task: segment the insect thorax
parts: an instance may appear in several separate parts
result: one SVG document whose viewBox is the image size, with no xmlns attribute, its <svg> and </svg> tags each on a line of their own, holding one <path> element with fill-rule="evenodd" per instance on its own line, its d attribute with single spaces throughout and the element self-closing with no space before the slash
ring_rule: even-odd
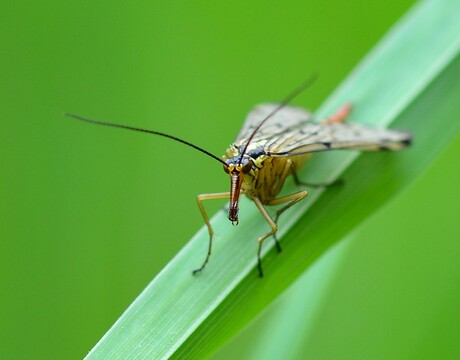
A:
<svg viewBox="0 0 460 360">
<path fill-rule="evenodd" d="M 244 157 L 250 158 L 254 165 L 252 170 L 254 171 L 263 167 L 263 162 L 267 159 L 267 155 L 261 146 L 257 146 L 257 144 L 251 144 L 248 148 Z M 224 157 L 224 161 L 235 163 L 235 164 L 239 162 L 241 155 L 241 151 L 243 151 L 244 146 L 239 146 L 232 144 L 227 150 Z M 255 176 L 256 174 L 251 171 L 248 175 Z"/>
<path fill-rule="evenodd" d="M 285 171 L 288 161 L 292 162 L 294 166 L 302 164 L 297 164 L 298 160 L 305 160 L 301 157 L 290 159 L 286 157 L 274 157 L 268 156 L 261 146 L 256 143 L 250 145 L 244 156 L 248 157 L 252 160 L 253 166 L 251 170 L 245 175 L 242 186 L 243 191 L 252 197 L 257 197 L 264 203 L 274 198 L 280 192 L 286 178 L 290 173 Z M 226 156 L 224 160 L 228 162 L 235 163 L 239 161 L 242 146 L 239 147 L 234 144 L 227 149 Z"/>
</svg>

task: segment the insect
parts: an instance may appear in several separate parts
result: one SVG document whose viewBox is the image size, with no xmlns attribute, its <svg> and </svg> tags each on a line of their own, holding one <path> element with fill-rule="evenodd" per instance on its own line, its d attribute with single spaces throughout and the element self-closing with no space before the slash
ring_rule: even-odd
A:
<svg viewBox="0 0 460 360">
<path fill-rule="evenodd" d="M 313 82 L 311 78 L 291 93 L 280 104 L 265 104 L 259 105 L 249 113 L 238 135 L 223 157 L 219 158 L 206 150 L 180 138 L 160 132 L 84 118 L 74 114 L 65 114 L 75 119 L 99 125 L 115 127 L 162 136 L 180 142 L 197 150 L 220 162 L 230 178 L 230 191 L 197 195 L 197 203 L 209 232 L 209 241 L 207 254 L 201 266 L 192 272 L 195 274 L 202 271 L 208 263 L 212 250 L 214 231 L 203 205 L 204 200 L 229 199 L 228 218 L 235 226 L 239 221 L 239 198 L 242 193 L 252 200 L 272 230 L 258 237 L 257 259 L 259 276 L 263 276 L 261 257 L 262 244 L 269 236 L 274 236 L 277 251 L 282 251 L 276 236 L 278 228 L 277 223 L 279 216 L 289 208 L 307 197 L 307 191 L 303 190 L 285 196 L 277 197 L 287 177 L 292 175 L 297 185 L 324 186 L 329 184 L 314 184 L 302 183 L 297 176 L 297 172 L 306 160 L 315 152 L 344 149 L 376 151 L 383 150 L 398 150 L 410 145 L 411 135 L 406 132 L 368 128 L 358 124 L 344 123 L 351 110 L 351 104 L 345 104 L 331 116 L 319 122 L 315 121 L 311 113 L 302 108 L 287 105 L 290 101 Z M 281 205 L 273 217 L 267 212 L 266 206 Z"/>
</svg>

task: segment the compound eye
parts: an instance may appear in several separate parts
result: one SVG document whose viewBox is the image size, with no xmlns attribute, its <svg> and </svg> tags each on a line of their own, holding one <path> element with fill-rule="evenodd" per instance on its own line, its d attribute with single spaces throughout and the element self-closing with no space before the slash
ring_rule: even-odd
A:
<svg viewBox="0 0 460 360">
<path fill-rule="evenodd" d="M 224 166 L 224 171 L 229 174 L 230 173 L 234 171 L 235 167 L 235 165 L 231 163 L 232 164 L 228 164 L 226 167 L 224 164 L 223 168 Z"/>
<path fill-rule="evenodd" d="M 243 166 L 242 171 L 245 174 L 249 173 L 251 170 L 253 166 L 253 164 L 252 160 L 248 159 L 244 159 L 242 165 Z"/>
</svg>

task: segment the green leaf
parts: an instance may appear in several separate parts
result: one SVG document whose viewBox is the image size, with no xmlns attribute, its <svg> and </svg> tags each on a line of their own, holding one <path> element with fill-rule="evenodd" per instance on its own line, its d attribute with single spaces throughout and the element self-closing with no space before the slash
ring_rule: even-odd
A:
<svg viewBox="0 0 460 360">
<path fill-rule="evenodd" d="M 212 258 L 206 269 L 197 276 L 191 276 L 191 270 L 200 266 L 207 250 L 208 238 L 207 230 L 203 227 L 133 303 L 88 355 L 87 359 L 130 358 L 203 358 L 209 355 L 252 320 L 330 248 L 377 209 L 403 189 L 424 170 L 459 129 L 460 60 L 460 2 L 446 1 L 423 1 L 401 20 L 337 90 L 318 112 L 318 118 L 329 115 L 342 104 L 351 101 L 356 106 L 350 120 L 376 127 L 392 127 L 411 131 L 414 135 L 414 145 L 406 151 L 374 153 L 340 152 L 318 155 L 305 168 L 300 175 L 309 181 L 329 181 L 339 178 L 344 179 L 346 185 L 320 189 L 311 189 L 308 198 L 281 217 L 279 233 L 284 252 L 277 254 L 272 241 L 266 240 L 263 262 L 266 275 L 262 280 L 258 278 L 256 268 L 256 238 L 268 231 L 268 226 L 250 201 L 242 201 L 239 227 L 232 227 L 222 211 L 213 217 L 212 223 L 216 233 Z M 290 182 L 282 193 L 292 193 L 298 189 Z"/>
</svg>

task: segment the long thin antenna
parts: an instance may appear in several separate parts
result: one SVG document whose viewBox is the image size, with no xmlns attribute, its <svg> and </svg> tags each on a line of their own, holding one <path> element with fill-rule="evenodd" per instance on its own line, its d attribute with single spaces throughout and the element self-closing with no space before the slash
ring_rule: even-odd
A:
<svg viewBox="0 0 460 360">
<path fill-rule="evenodd" d="M 240 158 L 238 163 L 241 164 L 243 157 L 247 150 L 250 143 L 256 134 L 259 130 L 267 121 L 269 119 L 280 110 L 284 107 L 294 98 L 311 85 L 313 84 L 317 77 L 316 73 L 299 86 L 293 91 L 270 113 L 262 120 L 249 137 L 243 150 L 241 153 Z"/>
<path fill-rule="evenodd" d="M 107 126 L 125 129 L 135 131 L 147 133 L 161 136 L 177 141 L 193 148 L 201 152 L 218 161 L 226 167 L 228 166 L 223 160 L 211 153 L 206 150 L 195 145 L 189 142 L 171 135 L 165 133 L 134 127 L 118 124 L 89 119 L 73 114 L 69 113 L 65 113 L 65 115 L 71 118 L 82 121 L 98 125 Z"/>
</svg>

